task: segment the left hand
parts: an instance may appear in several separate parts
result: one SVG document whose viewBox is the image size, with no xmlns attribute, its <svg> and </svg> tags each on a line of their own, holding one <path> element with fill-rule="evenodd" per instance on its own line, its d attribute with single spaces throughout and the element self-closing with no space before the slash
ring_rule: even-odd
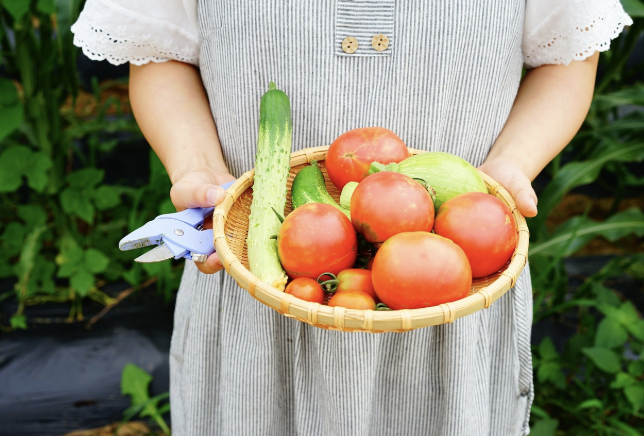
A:
<svg viewBox="0 0 644 436">
<path fill-rule="evenodd" d="M 525 217 L 533 217 L 537 215 L 537 197 L 535 192 L 531 185 L 531 181 L 518 164 L 508 159 L 498 157 L 486 161 L 478 168 L 505 187 L 516 201 L 518 209 Z"/>
</svg>

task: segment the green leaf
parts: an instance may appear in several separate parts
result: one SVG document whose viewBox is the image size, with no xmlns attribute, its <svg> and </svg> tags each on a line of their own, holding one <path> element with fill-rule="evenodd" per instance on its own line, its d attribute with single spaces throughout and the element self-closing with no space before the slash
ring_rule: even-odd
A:
<svg viewBox="0 0 644 436">
<path fill-rule="evenodd" d="M 598 368 L 607 373 L 617 373 L 621 368 L 620 360 L 616 353 L 604 348 L 594 347 L 590 348 L 584 348 L 582 351 Z"/>
<path fill-rule="evenodd" d="M 105 271 L 109 263 L 109 258 L 100 251 L 96 249 L 91 248 L 85 252 L 84 265 L 88 271 L 95 274 Z"/>
<path fill-rule="evenodd" d="M 624 392 L 627 399 L 633 407 L 633 412 L 636 413 L 641 407 L 644 402 L 644 386 L 640 385 L 635 386 L 630 386 L 624 389 Z"/>
<path fill-rule="evenodd" d="M 564 256 L 570 255 L 581 248 L 597 236 L 602 236 L 612 242 L 633 233 L 639 236 L 644 236 L 644 213 L 638 209 L 633 208 L 614 215 L 602 223 L 598 223 L 586 217 L 578 216 L 570 219 L 556 229 L 554 233 L 546 240 L 540 243 L 530 245 L 529 256 L 541 255 L 555 256 L 565 249 Z"/>
<path fill-rule="evenodd" d="M 38 0 L 37 5 L 38 10 L 44 14 L 51 15 L 55 13 L 56 9 L 55 0 Z"/>
<path fill-rule="evenodd" d="M 20 103 L 20 100 L 18 90 L 12 81 L 4 77 L 0 77 L 0 108 L 5 107 L 9 107 L 14 106 Z"/>
<path fill-rule="evenodd" d="M 599 323 L 595 337 L 595 346 L 597 347 L 612 348 L 624 345 L 628 337 L 627 333 L 620 323 L 620 322 L 612 318 L 605 318 Z"/>
<path fill-rule="evenodd" d="M 543 419 L 538 421 L 537 421 L 535 425 L 531 427 L 530 432 L 531 436 L 555 436 L 555 431 L 558 427 L 558 420 L 554 419 Z"/>
<path fill-rule="evenodd" d="M 550 337 L 546 337 L 539 346 L 539 352 L 542 359 L 547 360 L 553 360 L 558 358 L 559 356 Z"/>
<path fill-rule="evenodd" d="M 8 149 L 0 156 L 0 192 L 15 192 L 22 184 L 22 177 L 25 167 L 27 166 L 33 152 L 28 147 L 22 146 L 16 146 Z"/>
<path fill-rule="evenodd" d="M 29 228 L 44 225 L 47 220 L 47 214 L 45 210 L 41 207 L 37 205 L 18 205 L 18 217 L 24 221 Z"/>
<path fill-rule="evenodd" d="M 550 381 L 556 386 L 562 389 L 564 388 L 566 384 L 565 377 L 561 369 L 561 367 L 558 363 L 546 361 L 539 365 L 538 370 L 538 378 L 540 382 Z"/>
<path fill-rule="evenodd" d="M 644 375 L 644 360 L 639 360 L 633 361 L 629 363 L 628 368 L 628 373 L 635 377 L 640 377 L 643 373 Z"/>
<path fill-rule="evenodd" d="M 2 123 L 0 123 L 0 141 L 2 140 L 10 134 L 20 126 L 23 120 L 23 109 L 21 104 L 17 104 L 12 106 L 6 107 L 0 107 L 0 119 L 2 119 Z"/>
<path fill-rule="evenodd" d="M 72 276 L 75 272 L 77 268 L 77 266 L 72 264 L 64 264 L 60 266 L 60 267 L 57 274 L 57 277 L 62 278 L 67 278 Z"/>
<path fill-rule="evenodd" d="M 638 319 L 628 323 L 626 326 L 627 330 L 635 337 L 641 341 L 644 341 L 644 320 L 640 319 Z"/>
<path fill-rule="evenodd" d="M 63 209 L 66 213 L 75 215 L 87 222 L 91 224 L 93 222 L 94 212 L 94 207 L 82 191 L 72 188 L 65 188 L 60 195 L 61 204 Z"/>
<path fill-rule="evenodd" d="M 621 303 L 621 301 L 614 291 L 606 287 L 602 283 L 595 281 L 591 281 L 591 288 L 593 292 L 596 296 L 596 300 L 599 304 L 613 306 L 619 306 Z"/>
<path fill-rule="evenodd" d="M 152 378 L 149 374 L 139 367 L 133 364 L 126 364 L 123 370 L 121 381 L 121 391 L 123 395 L 130 395 L 133 407 L 134 406 L 146 404 L 145 409 L 141 412 L 141 416 L 152 416 L 155 411 L 153 405 L 149 403 L 150 398 L 148 392 L 148 386 L 152 379 Z"/>
<path fill-rule="evenodd" d="M 94 191 L 93 196 L 94 203 L 97 209 L 102 211 L 116 206 L 120 203 L 120 198 L 118 192 L 114 187 L 107 185 L 102 185 Z"/>
<path fill-rule="evenodd" d="M 25 172 L 25 175 L 27 179 L 28 186 L 38 192 L 42 192 L 45 188 L 49 179 L 47 173 L 49 169 L 53 166 L 53 163 L 49 157 L 43 152 L 33 153 L 29 161 L 29 171 Z"/>
<path fill-rule="evenodd" d="M 12 315 L 10 319 L 11 328 L 16 330 L 19 329 L 27 330 L 26 316 L 21 314 L 22 315 Z"/>
<path fill-rule="evenodd" d="M 603 111 L 627 105 L 635 105 L 644 106 L 644 85 L 638 84 L 612 93 L 596 94 L 593 98 L 593 107 L 594 109 Z"/>
<path fill-rule="evenodd" d="M 23 17 L 29 10 L 30 1 L 26 0 L 0 0 L 5 9 L 8 11 L 15 21 L 20 21 Z"/>
<path fill-rule="evenodd" d="M 94 276 L 84 269 L 79 269 L 76 274 L 71 277 L 70 284 L 73 289 L 81 296 L 85 296 L 94 284 Z"/>
<path fill-rule="evenodd" d="M 577 406 L 577 410 L 579 410 L 591 408 L 598 408 L 603 410 L 604 407 L 602 402 L 598 399 L 590 399 L 584 401 L 580 404 Z"/>
<path fill-rule="evenodd" d="M 639 140 L 634 142 L 622 143 L 614 141 L 607 142 L 605 147 L 597 148 L 602 151 L 591 159 L 579 162 L 577 161 L 569 163 L 562 167 L 555 177 L 541 193 L 539 204 L 539 216 L 530 219 L 531 227 L 542 228 L 551 211 L 561 200 L 568 191 L 575 187 L 594 182 L 597 178 L 603 166 L 612 161 L 622 161 L 637 158 L 644 152 L 644 141 Z"/>
<path fill-rule="evenodd" d="M 3 253 L 8 256 L 13 256 L 19 253 L 22 248 L 25 236 L 28 231 L 27 227 L 18 222 L 10 222 L 5 228 L 5 230 L 0 240 Z"/>
<path fill-rule="evenodd" d="M 634 385 L 636 381 L 631 375 L 623 372 L 619 372 L 616 376 L 615 380 L 610 384 L 610 388 L 615 389 L 622 389 L 626 387 Z"/>
<path fill-rule="evenodd" d="M 637 0 L 621 0 L 622 5 L 627 14 L 633 17 L 644 17 L 644 5 L 641 1 Z"/>
<path fill-rule="evenodd" d="M 97 184 L 101 182 L 104 176 L 104 171 L 99 169 L 91 168 L 84 168 L 86 169 L 79 170 L 72 173 L 67 176 L 67 180 L 71 186 L 80 189 L 78 190 L 90 189 L 94 188 Z"/>
</svg>

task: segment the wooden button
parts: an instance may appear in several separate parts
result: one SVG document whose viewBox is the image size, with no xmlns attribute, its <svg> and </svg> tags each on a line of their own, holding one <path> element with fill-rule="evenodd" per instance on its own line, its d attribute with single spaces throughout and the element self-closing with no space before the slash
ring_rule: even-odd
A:
<svg viewBox="0 0 644 436">
<path fill-rule="evenodd" d="M 372 47 L 377 51 L 383 51 L 387 49 L 389 45 L 389 39 L 386 35 L 382 34 L 376 34 L 372 39 Z"/>
<path fill-rule="evenodd" d="M 358 42 L 356 38 L 350 36 L 343 39 L 342 44 L 342 48 L 345 53 L 351 54 L 356 52 L 358 48 Z"/>
</svg>

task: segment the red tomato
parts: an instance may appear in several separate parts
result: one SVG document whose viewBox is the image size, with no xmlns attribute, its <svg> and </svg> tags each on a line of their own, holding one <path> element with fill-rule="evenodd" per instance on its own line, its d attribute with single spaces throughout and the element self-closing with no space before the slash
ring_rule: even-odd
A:
<svg viewBox="0 0 644 436">
<path fill-rule="evenodd" d="M 357 232 L 363 235 L 367 241 L 374 243 L 383 242 L 393 235 L 403 232 L 418 231 L 431 232 L 434 220 L 434 209 L 433 202 L 429 193 L 421 184 L 409 177 L 395 172 L 384 171 L 373 174 L 368 177 L 358 185 L 351 198 L 351 212 L 352 222 Z"/>
<path fill-rule="evenodd" d="M 469 260 L 472 270 L 472 276 L 476 278 L 488 276 L 500 270 L 511 257 L 515 249 L 518 237 L 516 225 L 510 210 L 500 199 L 488 194 L 477 192 L 471 192 L 456 196 L 441 205 L 437 213 L 434 229 L 436 233 L 453 241 L 462 248 Z"/>
<path fill-rule="evenodd" d="M 372 273 L 373 284 L 379 299 L 389 307 L 396 310 L 427 307 L 455 301 L 467 296 L 472 284 L 471 270 L 467 258 L 462 249 L 448 239 L 426 232 L 408 232 L 395 235 L 386 241 L 378 251 L 375 257 Z"/>
<path fill-rule="evenodd" d="M 329 301 L 328 305 L 331 307 L 339 306 L 351 309 L 364 310 L 375 310 L 376 304 L 373 298 L 368 294 L 361 292 L 338 292 Z"/>
<path fill-rule="evenodd" d="M 277 245 L 279 258 L 288 276 L 292 278 L 305 277 L 316 279 L 324 272 L 330 272 L 336 275 L 341 271 L 354 265 L 357 255 L 357 237 L 350 221 L 344 214 L 337 209 L 329 205 L 321 203 L 310 203 L 299 207 L 288 215 L 281 226 L 278 234 Z"/>
<path fill-rule="evenodd" d="M 381 127 L 370 127 L 366 128 L 358 128 L 347 132 L 339 136 L 329 147 L 326 158 L 326 167 L 329 178 L 340 191 L 349 181 L 359 182 L 368 176 L 371 163 L 376 162 L 387 164 L 394 162 L 398 163 L 409 157 L 409 150 L 398 136 L 389 130 Z"/>
<path fill-rule="evenodd" d="M 372 273 L 370 270 L 353 268 L 341 271 L 337 276 L 337 286 L 336 293 L 341 292 L 363 292 L 371 296 L 375 300 L 377 297 L 372 282 Z"/>
<path fill-rule="evenodd" d="M 365 268 L 368 270 L 372 270 L 373 268 L 373 264 L 374 258 L 370 258 L 367 263 Z"/>
<path fill-rule="evenodd" d="M 318 282 L 314 279 L 303 277 L 295 279 L 286 286 L 285 293 L 291 294 L 300 299 L 311 302 L 315 302 L 323 304 L 325 295 L 324 291 Z"/>
</svg>

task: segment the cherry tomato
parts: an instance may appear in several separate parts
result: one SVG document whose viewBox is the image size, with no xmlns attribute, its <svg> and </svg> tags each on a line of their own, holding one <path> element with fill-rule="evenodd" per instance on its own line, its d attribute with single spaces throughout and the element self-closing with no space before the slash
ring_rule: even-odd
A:
<svg viewBox="0 0 644 436">
<path fill-rule="evenodd" d="M 518 237 L 516 225 L 510 210 L 500 199 L 488 194 L 477 192 L 470 192 L 455 197 L 442 204 L 437 213 L 434 229 L 436 233 L 453 241 L 462 248 L 469 260 L 472 270 L 472 277 L 485 277 L 500 270 L 510 259 L 515 249 Z"/>
<path fill-rule="evenodd" d="M 370 270 L 352 268 L 350 269 L 346 269 L 340 272 L 335 279 L 327 280 L 322 283 L 322 286 L 328 285 L 334 288 L 336 293 L 343 292 L 364 292 L 371 296 L 375 300 L 377 297 L 372 282 L 372 274 Z"/>
<path fill-rule="evenodd" d="M 433 202 L 429 193 L 420 183 L 405 175 L 395 172 L 385 171 L 373 174 L 369 176 L 357 186 L 351 198 L 351 215 L 353 224 L 357 232 L 363 235 L 366 240 L 373 243 L 383 242 L 397 233 L 415 231 L 431 231 L 434 220 L 434 209 Z"/>
<path fill-rule="evenodd" d="M 324 291 L 318 282 L 314 279 L 303 277 L 295 279 L 286 286 L 285 293 L 291 294 L 300 299 L 311 302 L 315 302 L 323 304 L 325 295 Z"/>
<path fill-rule="evenodd" d="M 336 274 L 343 270 L 352 267 L 357 257 L 357 236 L 349 219 L 337 209 L 329 205 L 321 203 L 309 203 L 297 208 L 286 217 L 280 228 L 277 240 L 278 256 L 288 276 L 292 278 L 305 277 L 316 279 L 324 272 L 330 272 Z"/>
<path fill-rule="evenodd" d="M 373 284 L 378 298 L 393 310 L 428 307 L 458 300 L 467 296 L 472 284 L 471 268 L 463 250 L 450 240 L 440 236 L 425 232 L 404 232 L 389 238 L 378 251 L 375 257 L 372 273 Z"/>
<path fill-rule="evenodd" d="M 339 306 L 351 309 L 364 310 L 375 310 L 376 304 L 373 298 L 369 295 L 363 292 L 338 292 L 329 301 L 328 305 L 331 307 Z"/>
<path fill-rule="evenodd" d="M 349 181 L 359 182 L 368 176 L 371 163 L 376 162 L 387 164 L 394 162 L 398 163 L 409 157 L 409 151 L 401 139 L 390 130 L 380 127 L 356 128 L 339 136 L 329 147 L 326 158 L 326 168 L 330 179 L 337 188 L 341 190 Z"/>
</svg>

